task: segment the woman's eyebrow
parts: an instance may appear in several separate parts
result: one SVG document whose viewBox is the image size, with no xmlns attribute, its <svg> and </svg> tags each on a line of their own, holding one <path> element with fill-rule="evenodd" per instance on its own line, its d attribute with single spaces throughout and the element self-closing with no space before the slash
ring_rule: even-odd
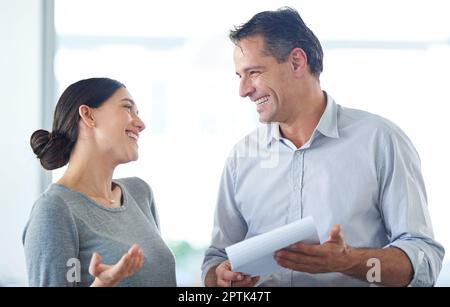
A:
<svg viewBox="0 0 450 307">
<path fill-rule="evenodd" d="M 133 100 L 128 98 L 125 98 L 120 101 L 127 101 L 134 105 L 135 105 L 135 102 Z"/>
</svg>

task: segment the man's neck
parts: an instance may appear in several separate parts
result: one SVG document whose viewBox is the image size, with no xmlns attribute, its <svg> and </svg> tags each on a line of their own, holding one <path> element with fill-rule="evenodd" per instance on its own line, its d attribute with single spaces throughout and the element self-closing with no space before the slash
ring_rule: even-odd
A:
<svg viewBox="0 0 450 307">
<path fill-rule="evenodd" d="M 326 96 L 324 92 L 320 91 L 320 93 L 306 97 L 298 104 L 303 107 L 297 111 L 290 119 L 283 123 L 280 122 L 280 132 L 283 137 L 291 141 L 297 148 L 301 148 L 304 144 L 308 142 L 319 122 L 325 110 L 327 102 L 326 101 Z"/>
</svg>

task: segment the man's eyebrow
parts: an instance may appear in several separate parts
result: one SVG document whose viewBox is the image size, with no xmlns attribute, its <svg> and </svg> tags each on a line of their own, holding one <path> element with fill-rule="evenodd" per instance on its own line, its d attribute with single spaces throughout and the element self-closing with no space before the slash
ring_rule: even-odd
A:
<svg viewBox="0 0 450 307">
<path fill-rule="evenodd" d="M 260 65 L 256 65 L 252 66 L 249 66 L 243 69 L 243 73 L 245 73 L 251 70 L 260 69 L 264 68 L 264 66 Z M 238 72 L 236 72 L 236 75 L 240 76 L 240 73 Z"/>
<path fill-rule="evenodd" d="M 259 69 L 261 69 L 265 66 L 259 65 L 253 65 L 255 66 L 250 66 L 244 69 L 244 72 L 246 72 L 250 70 Z"/>
</svg>

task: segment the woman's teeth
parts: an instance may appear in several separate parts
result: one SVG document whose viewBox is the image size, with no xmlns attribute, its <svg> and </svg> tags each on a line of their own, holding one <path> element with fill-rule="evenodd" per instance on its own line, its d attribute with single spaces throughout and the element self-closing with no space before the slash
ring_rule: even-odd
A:
<svg viewBox="0 0 450 307">
<path fill-rule="evenodd" d="M 136 141 L 138 141 L 138 137 L 139 139 L 138 135 L 135 134 L 131 132 L 127 132 L 127 135 L 131 138 L 132 138 Z"/>
</svg>

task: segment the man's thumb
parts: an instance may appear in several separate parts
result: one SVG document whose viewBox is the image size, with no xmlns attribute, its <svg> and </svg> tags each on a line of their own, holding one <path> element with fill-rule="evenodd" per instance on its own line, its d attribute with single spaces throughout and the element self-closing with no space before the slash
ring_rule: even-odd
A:
<svg viewBox="0 0 450 307">
<path fill-rule="evenodd" d="M 333 225 L 330 231 L 329 237 L 329 241 L 337 242 L 341 242 L 343 239 L 341 232 L 341 226 L 338 224 L 334 224 L 336 225 Z"/>
</svg>

